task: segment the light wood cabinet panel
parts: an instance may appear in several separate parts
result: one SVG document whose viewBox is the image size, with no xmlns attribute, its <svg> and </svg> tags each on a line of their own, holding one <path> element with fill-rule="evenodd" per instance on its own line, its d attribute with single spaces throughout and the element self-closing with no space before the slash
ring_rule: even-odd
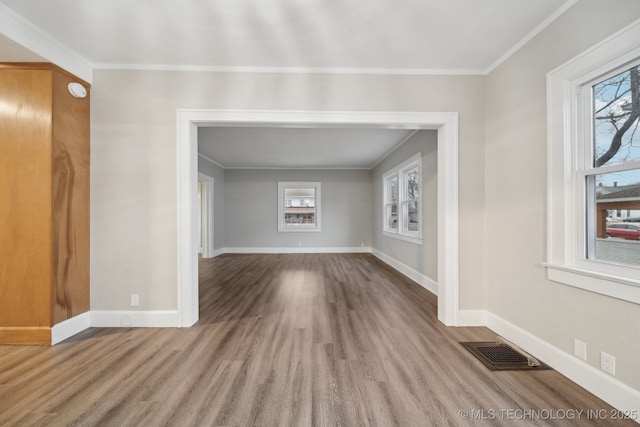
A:
<svg viewBox="0 0 640 427">
<path fill-rule="evenodd" d="M 82 99 L 74 98 L 67 90 L 68 83 L 73 81 L 81 83 L 89 90 L 89 85 L 51 64 L 0 64 L 0 261 L 0 343 L 31 344 L 51 344 L 51 326 L 89 310 L 89 97 Z"/>
<path fill-rule="evenodd" d="M 89 226 L 89 195 L 90 173 L 89 168 L 90 158 L 89 141 L 90 137 L 89 116 L 89 98 L 79 99 L 70 96 L 66 86 L 75 79 L 54 69 L 53 76 L 53 126 L 52 149 L 52 224 L 53 268 L 52 275 L 54 295 L 53 308 L 53 323 L 55 324 L 89 310 Z"/>
</svg>

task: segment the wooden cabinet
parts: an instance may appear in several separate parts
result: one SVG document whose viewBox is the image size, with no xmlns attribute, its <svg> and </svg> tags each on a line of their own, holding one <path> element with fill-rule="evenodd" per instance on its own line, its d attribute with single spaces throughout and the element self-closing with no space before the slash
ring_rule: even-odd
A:
<svg viewBox="0 0 640 427">
<path fill-rule="evenodd" d="M 51 344 L 51 331 L 53 326 L 89 310 L 89 230 L 90 104 L 88 84 L 52 64 L 44 63 L 0 63 L 0 343 L 27 344 Z M 81 83 L 87 90 L 86 98 L 76 98 L 67 90 L 70 82 Z"/>
</svg>

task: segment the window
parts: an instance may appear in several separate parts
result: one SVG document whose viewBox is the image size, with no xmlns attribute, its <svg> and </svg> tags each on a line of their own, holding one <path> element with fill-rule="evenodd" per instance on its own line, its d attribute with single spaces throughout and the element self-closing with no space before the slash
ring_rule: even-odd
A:
<svg viewBox="0 0 640 427">
<path fill-rule="evenodd" d="M 321 192 L 321 183 L 317 182 L 278 182 L 278 232 L 321 232 L 320 202 Z"/>
<path fill-rule="evenodd" d="M 395 173 L 385 178 L 384 182 L 385 188 L 385 231 L 398 232 L 398 178 L 397 173 Z"/>
<path fill-rule="evenodd" d="M 584 121 L 589 127 L 584 130 L 585 140 L 581 145 L 586 161 L 583 166 L 587 204 L 585 209 L 587 233 L 586 246 L 586 258 L 620 265 L 640 266 L 640 242 L 638 233 L 620 233 L 617 229 L 622 228 L 626 230 L 634 227 L 620 226 L 607 217 L 607 212 L 612 209 L 616 210 L 615 220 L 631 221 L 637 216 L 640 221 L 640 136 L 637 132 L 640 121 L 640 65 L 636 64 L 631 67 L 626 66 L 581 87 L 583 109 L 588 110 Z M 634 240 L 631 245 L 615 239 Z"/>
<path fill-rule="evenodd" d="M 384 174 L 383 178 L 383 231 L 385 235 L 419 244 L 422 244 L 421 205 L 421 153 L 418 153 L 400 165 Z"/>
<path fill-rule="evenodd" d="M 549 177 L 547 270 L 549 279 L 640 304 L 640 57 L 640 22 L 631 25 L 548 75 L 548 171 Z"/>
</svg>

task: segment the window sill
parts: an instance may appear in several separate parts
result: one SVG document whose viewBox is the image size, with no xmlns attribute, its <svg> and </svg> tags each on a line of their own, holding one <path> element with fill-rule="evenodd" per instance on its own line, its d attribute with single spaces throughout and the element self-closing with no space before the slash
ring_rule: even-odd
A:
<svg viewBox="0 0 640 427">
<path fill-rule="evenodd" d="M 417 245 L 422 245 L 422 243 L 423 239 L 398 233 L 394 233 L 386 231 L 383 231 L 383 235 L 387 237 L 389 237 L 413 243 Z"/>
<path fill-rule="evenodd" d="M 321 232 L 321 228 L 312 228 L 302 227 L 298 228 L 294 227 L 279 227 L 277 232 Z"/>
<path fill-rule="evenodd" d="M 640 304 L 640 281 L 618 276 L 600 273 L 571 266 L 547 264 L 543 262 L 543 266 L 547 268 L 547 276 L 549 280 L 575 287 L 619 299 L 637 304 Z"/>
</svg>

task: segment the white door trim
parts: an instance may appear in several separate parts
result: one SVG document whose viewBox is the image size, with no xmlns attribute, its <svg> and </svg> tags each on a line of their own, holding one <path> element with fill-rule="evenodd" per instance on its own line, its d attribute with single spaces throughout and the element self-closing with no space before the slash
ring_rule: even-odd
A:
<svg viewBox="0 0 640 427">
<path fill-rule="evenodd" d="M 212 258 L 214 251 L 214 178 L 199 171 L 198 176 L 198 180 L 202 182 L 201 197 L 202 210 L 201 213 L 202 217 L 201 221 L 202 229 L 202 258 Z"/>
<path fill-rule="evenodd" d="M 425 129 L 437 129 L 438 133 L 438 319 L 446 325 L 457 325 L 458 305 L 458 138 L 458 112 L 405 112 L 307 111 L 227 110 L 179 109 L 177 113 L 177 196 L 178 218 L 178 262 L 177 295 L 180 326 L 188 327 L 198 321 L 197 210 L 197 136 L 197 128 L 209 126 L 261 126 L 284 127 L 304 125 L 318 127 L 339 125 L 347 127 Z"/>
</svg>

